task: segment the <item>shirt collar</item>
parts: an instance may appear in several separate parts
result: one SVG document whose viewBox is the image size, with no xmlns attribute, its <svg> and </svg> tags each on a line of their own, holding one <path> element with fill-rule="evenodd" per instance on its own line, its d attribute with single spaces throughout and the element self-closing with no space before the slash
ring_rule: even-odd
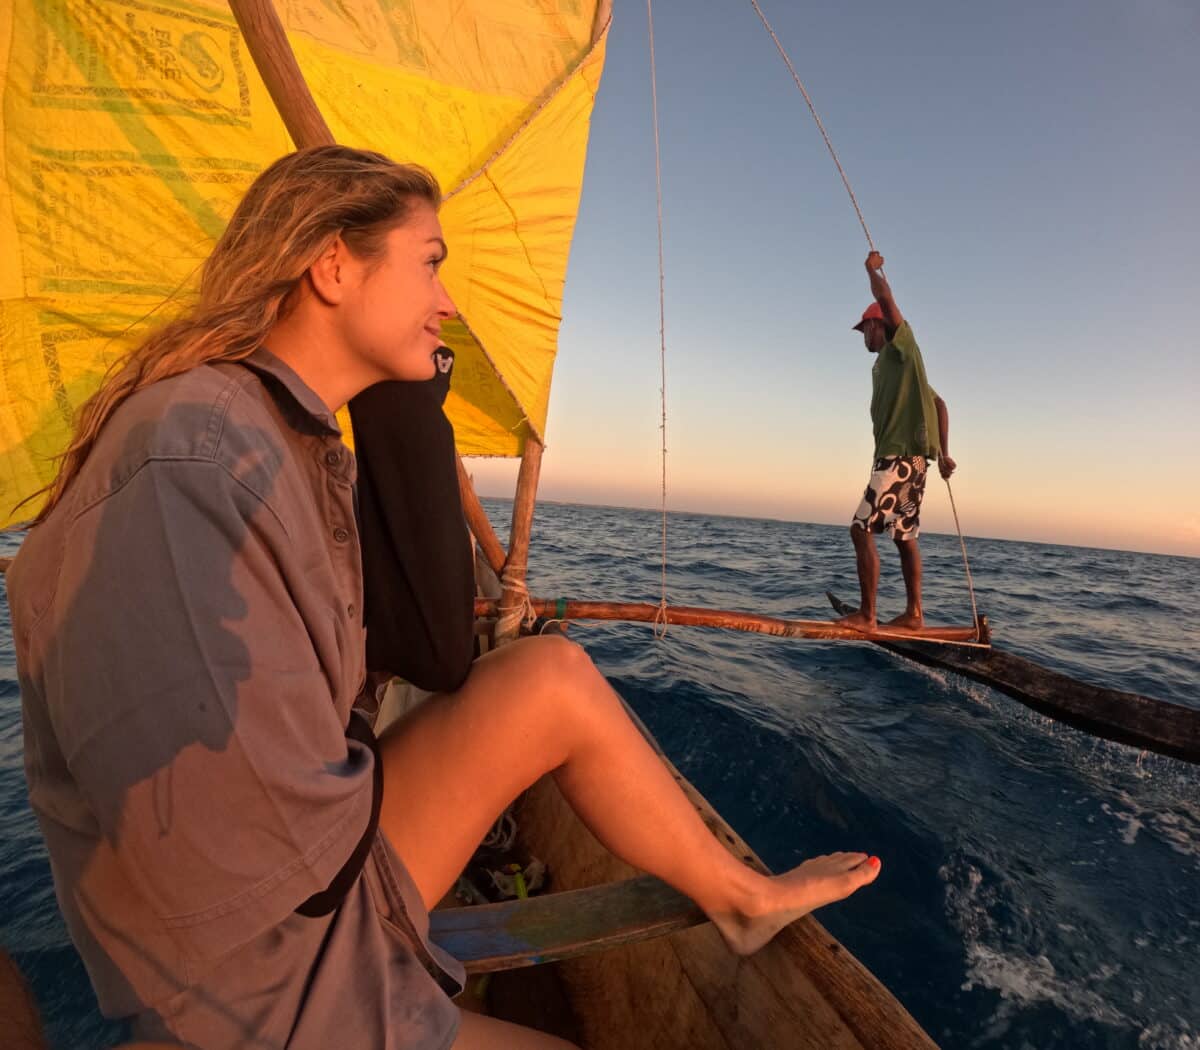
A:
<svg viewBox="0 0 1200 1050">
<path fill-rule="evenodd" d="M 265 346 L 260 346 L 241 362 L 261 375 L 270 376 L 282 386 L 296 403 L 325 430 L 340 437 L 342 432 L 335 416 L 316 393 L 309 387 L 291 367 L 272 353 Z"/>
</svg>

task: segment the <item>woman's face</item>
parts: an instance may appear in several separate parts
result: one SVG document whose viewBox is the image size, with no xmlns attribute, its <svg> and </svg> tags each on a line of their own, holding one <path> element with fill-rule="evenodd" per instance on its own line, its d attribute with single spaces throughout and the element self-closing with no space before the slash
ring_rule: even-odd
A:
<svg viewBox="0 0 1200 1050">
<path fill-rule="evenodd" d="M 413 206 L 407 222 L 388 233 L 383 257 L 360 264 L 350 292 L 342 307 L 343 332 L 351 351 L 381 379 L 426 380 L 434 376 L 435 366 L 432 355 L 441 342 L 441 321 L 456 314 L 456 309 L 441 282 L 438 271 L 447 254 L 437 213 L 424 201 Z"/>
</svg>

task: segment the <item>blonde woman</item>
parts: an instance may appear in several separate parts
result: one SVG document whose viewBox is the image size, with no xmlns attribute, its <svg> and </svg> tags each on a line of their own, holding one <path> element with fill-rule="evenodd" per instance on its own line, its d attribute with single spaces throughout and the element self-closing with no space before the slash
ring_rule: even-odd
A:
<svg viewBox="0 0 1200 1050">
<path fill-rule="evenodd" d="M 460 690 L 434 698 L 376 742 L 351 710 L 364 678 L 362 579 L 353 505 L 354 459 L 341 441 L 334 410 L 379 380 L 427 380 L 442 321 L 456 312 L 437 274 L 447 252 L 438 220 L 439 189 L 428 172 L 367 152 L 331 146 L 285 156 L 254 182 L 207 262 L 195 308 L 148 339 L 82 410 L 77 434 L 8 578 L 23 698 L 30 797 L 47 839 L 59 901 L 106 1015 L 133 1017 L 135 1035 L 206 1048 L 562 1048 L 561 1040 L 457 1010 L 451 999 L 462 983 L 462 968 L 428 941 L 428 908 L 444 894 L 501 808 L 547 771 L 598 838 L 622 858 L 674 885 L 701 905 L 736 952 L 751 953 L 793 919 L 873 881 L 880 864 L 862 853 L 832 854 L 771 879 L 746 870 L 711 836 L 582 649 L 559 637 L 519 641 L 477 662 Z"/>
</svg>

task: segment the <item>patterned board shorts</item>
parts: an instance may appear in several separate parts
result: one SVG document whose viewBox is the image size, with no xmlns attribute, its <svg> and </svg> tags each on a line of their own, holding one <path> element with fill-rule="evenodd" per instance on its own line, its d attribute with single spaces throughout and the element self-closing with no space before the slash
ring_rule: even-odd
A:
<svg viewBox="0 0 1200 1050">
<path fill-rule="evenodd" d="M 874 533 L 891 532 L 894 540 L 916 539 L 919 534 L 919 515 L 927 478 L 927 462 L 925 456 L 893 456 L 879 459 L 874 463 L 870 480 L 858 509 L 853 517 L 852 524 Z"/>
</svg>

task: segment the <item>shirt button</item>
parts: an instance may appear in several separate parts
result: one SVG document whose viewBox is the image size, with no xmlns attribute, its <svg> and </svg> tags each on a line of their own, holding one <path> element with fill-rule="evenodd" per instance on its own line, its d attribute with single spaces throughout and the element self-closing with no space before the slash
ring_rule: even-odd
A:
<svg viewBox="0 0 1200 1050">
<path fill-rule="evenodd" d="M 343 543 L 347 541 L 349 537 L 348 531 L 342 527 L 336 527 L 333 531 L 333 536 L 336 542 Z"/>
<path fill-rule="evenodd" d="M 335 467 L 339 465 L 341 457 L 339 452 L 335 450 L 328 450 L 325 455 L 325 461 L 328 466 Z"/>
</svg>

